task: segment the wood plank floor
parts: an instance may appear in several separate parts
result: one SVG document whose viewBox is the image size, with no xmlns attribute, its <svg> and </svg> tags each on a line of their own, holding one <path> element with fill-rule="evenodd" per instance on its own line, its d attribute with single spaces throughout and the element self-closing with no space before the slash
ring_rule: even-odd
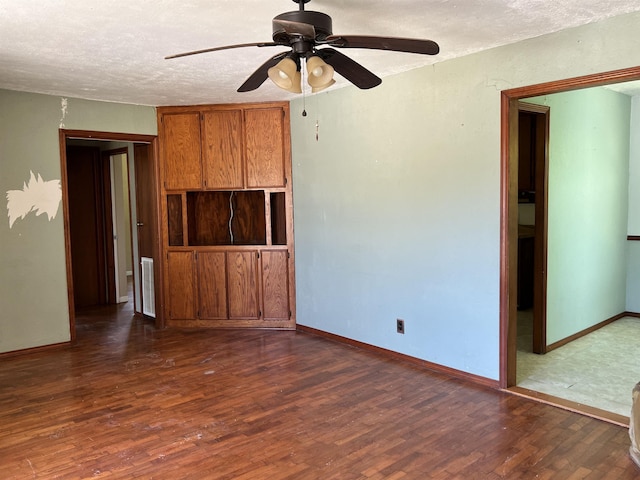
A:
<svg viewBox="0 0 640 480">
<path fill-rule="evenodd" d="M 79 315 L 76 345 L 0 359 L 0 479 L 152 478 L 157 479 L 528 479 L 638 479 L 640 472 L 628 457 L 629 439 L 627 429 L 513 395 L 486 388 L 304 333 L 263 331 L 157 331 L 146 321 L 131 318 L 128 306 L 95 310 L 97 316 Z"/>
</svg>

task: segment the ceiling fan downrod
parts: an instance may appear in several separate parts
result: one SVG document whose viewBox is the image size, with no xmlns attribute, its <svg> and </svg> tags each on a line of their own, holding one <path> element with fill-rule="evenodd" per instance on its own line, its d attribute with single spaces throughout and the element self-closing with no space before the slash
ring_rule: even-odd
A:
<svg viewBox="0 0 640 480">
<path fill-rule="evenodd" d="M 293 0 L 293 2 L 298 4 L 299 5 L 299 9 L 300 11 L 304 11 L 304 4 L 308 3 L 311 0 Z"/>
</svg>

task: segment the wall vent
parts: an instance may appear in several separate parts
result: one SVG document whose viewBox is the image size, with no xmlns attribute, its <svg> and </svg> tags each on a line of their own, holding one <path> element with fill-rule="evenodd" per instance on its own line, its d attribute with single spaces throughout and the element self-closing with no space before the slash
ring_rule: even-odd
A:
<svg viewBox="0 0 640 480">
<path fill-rule="evenodd" d="M 142 314 L 155 318 L 156 314 L 155 309 L 155 296 L 153 258 L 141 257 L 142 281 Z"/>
</svg>

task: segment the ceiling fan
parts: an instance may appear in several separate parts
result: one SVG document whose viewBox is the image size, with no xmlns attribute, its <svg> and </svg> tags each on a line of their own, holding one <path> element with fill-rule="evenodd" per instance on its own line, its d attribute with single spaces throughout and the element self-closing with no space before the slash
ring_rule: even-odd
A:
<svg viewBox="0 0 640 480">
<path fill-rule="evenodd" d="M 247 47 L 290 46 L 289 51 L 279 53 L 271 57 L 262 65 L 238 88 L 237 92 L 247 92 L 259 88 L 268 77 L 279 87 L 294 93 L 301 93 L 301 66 L 303 59 L 306 63 L 308 81 L 313 93 L 323 90 L 335 83 L 333 76 L 335 71 L 359 88 L 364 89 L 374 88 L 383 81 L 369 70 L 334 48 L 360 48 L 404 52 L 428 55 L 435 55 L 439 53 L 439 45 L 431 40 L 391 37 L 351 35 L 334 35 L 332 31 L 332 18 L 328 15 L 320 12 L 304 10 L 304 5 L 311 0 L 292 0 L 300 6 L 297 11 L 285 12 L 272 19 L 273 31 L 272 42 L 243 43 L 187 52 L 164 57 L 170 59 L 216 51 Z"/>
</svg>

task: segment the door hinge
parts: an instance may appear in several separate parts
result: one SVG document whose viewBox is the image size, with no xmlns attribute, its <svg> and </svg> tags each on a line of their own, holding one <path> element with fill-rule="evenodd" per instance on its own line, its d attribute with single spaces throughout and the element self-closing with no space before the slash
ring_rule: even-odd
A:
<svg viewBox="0 0 640 480">
<path fill-rule="evenodd" d="M 259 318 L 262 318 L 262 313 L 260 309 L 259 313 L 258 317 L 259 315 Z"/>
<path fill-rule="evenodd" d="M 293 318 L 292 317 L 292 313 L 290 309 L 289 314 L 289 319 Z"/>
<path fill-rule="evenodd" d="M 291 257 L 289 250 L 288 252 L 287 250 L 287 258 L 290 259 Z"/>
<path fill-rule="evenodd" d="M 259 260 L 260 256 L 260 253 L 258 252 L 256 252 L 257 257 Z"/>
</svg>

